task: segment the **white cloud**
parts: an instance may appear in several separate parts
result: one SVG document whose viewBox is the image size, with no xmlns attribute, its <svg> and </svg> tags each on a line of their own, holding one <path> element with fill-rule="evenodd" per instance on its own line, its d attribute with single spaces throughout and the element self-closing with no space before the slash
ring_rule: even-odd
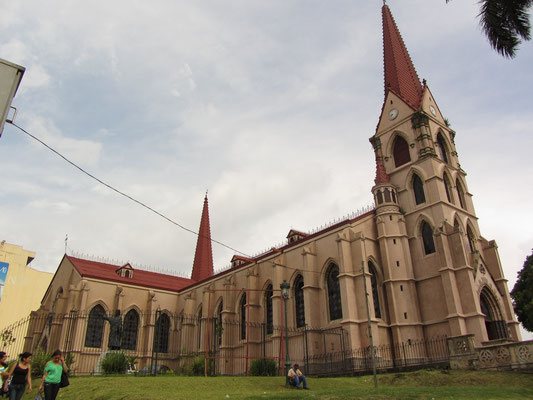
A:
<svg viewBox="0 0 533 400">
<path fill-rule="evenodd" d="M 291 226 L 307 230 L 368 204 L 375 171 L 373 153 L 368 139 L 374 132 L 383 97 L 383 77 L 380 4 L 337 1 L 326 3 L 303 1 L 235 2 L 142 1 L 84 2 L 28 0 L 8 3 L 0 16 L 0 56 L 28 68 L 15 100 L 20 124 L 77 164 L 190 228 L 197 229 L 205 190 L 209 189 L 213 237 L 251 254 L 281 241 Z M 497 241 L 510 288 L 529 250 L 533 236 L 532 228 L 514 221 L 531 220 L 529 179 L 532 172 L 528 151 L 532 146 L 530 94 L 533 41 L 524 44 L 515 60 L 503 60 L 491 50 L 478 28 L 476 2 L 388 1 L 420 77 L 427 77 L 438 105 L 457 131 L 456 143 L 461 163 L 467 173 L 483 236 Z M 69 246 L 82 252 L 190 271 L 196 238 L 91 180 L 31 139 L 25 139 L 11 126 L 6 126 L 0 145 L 2 168 L 2 235 L 8 241 L 38 252 L 34 266 L 53 271 L 63 254 L 65 233 L 69 233 Z M 218 267 L 227 264 L 233 252 L 215 244 L 214 255 Z"/>
</svg>

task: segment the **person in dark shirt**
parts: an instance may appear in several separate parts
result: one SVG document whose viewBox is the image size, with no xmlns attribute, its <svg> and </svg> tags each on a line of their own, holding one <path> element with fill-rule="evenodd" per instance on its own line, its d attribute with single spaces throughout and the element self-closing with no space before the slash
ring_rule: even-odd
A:
<svg viewBox="0 0 533 400">
<path fill-rule="evenodd" d="M 30 394 L 32 390 L 31 373 L 31 366 L 32 354 L 28 352 L 25 352 L 19 355 L 19 361 L 13 364 L 9 370 L 8 375 L 3 384 L 4 390 L 7 390 L 9 378 L 12 377 L 9 387 L 9 400 L 20 400 L 25 392 L 26 382 L 28 385 L 28 391 Z"/>
</svg>

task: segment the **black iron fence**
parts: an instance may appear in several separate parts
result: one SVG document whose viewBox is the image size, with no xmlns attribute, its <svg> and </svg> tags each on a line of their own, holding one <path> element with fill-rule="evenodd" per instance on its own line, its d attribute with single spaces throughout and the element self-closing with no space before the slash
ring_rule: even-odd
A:
<svg viewBox="0 0 533 400">
<path fill-rule="evenodd" d="M 287 348 L 290 363 L 298 362 L 308 376 L 350 375 L 356 373 L 369 373 L 372 369 L 370 348 L 353 349 L 349 342 L 347 332 L 342 328 L 320 329 L 285 327 L 256 322 L 244 322 L 238 320 L 210 318 L 182 315 L 172 315 L 160 312 L 148 313 L 129 312 L 115 319 L 94 308 L 89 314 L 74 311 L 68 314 L 50 314 L 44 315 L 36 313 L 0 331 L 0 351 L 5 351 L 11 360 L 24 351 L 35 353 L 40 349 L 47 351 L 62 350 L 73 360 L 70 372 L 77 375 L 102 374 L 101 362 L 110 352 L 123 352 L 129 361 L 128 373 L 149 374 L 170 371 L 187 374 L 230 375 L 247 375 L 255 360 L 266 359 L 273 360 L 278 375 L 283 375 Z M 379 370 L 410 368 L 447 363 L 449 359 L 448 348 L 444 337 L 428 340 L 378 346 L 374 348 L 376 365 Z"/>
</svg>

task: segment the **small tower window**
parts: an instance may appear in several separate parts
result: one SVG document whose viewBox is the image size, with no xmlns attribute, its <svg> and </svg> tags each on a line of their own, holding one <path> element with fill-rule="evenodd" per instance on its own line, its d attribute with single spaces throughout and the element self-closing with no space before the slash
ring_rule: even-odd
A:
<svg viewBox="0 0 533 400">
<path fill-rule="evenodd" d="M 396 168 L 407 163 L 410 161 L 409 147 L 407 141 L 400 136 L 397 136 L 394 142 L 393 149 L 393 154 Z"/>
<path fill-rule="evenodd" d="M 449 163 L 448 152 L 447 146 L 445 141 L 441 133 L 439 132 L 437 136 L 437 146 L 438 146 L 441 159 L 446 163 Z"/>
<path fill-rule="evenodd" d="M 426 202 L 425 197 L 423 183 L 419 176 L 415 173 L 413 176 L 412 184 L 415 197 L 415 202 L 417 205 Z"/>
<path fill-rule="evenodd" d="M 430 254 L 435 253 L 435 246 L 433 236 L 433 231 L 431 227 L 427 222 L 423 221 L 421 226 L 421 230 L 424 248 L 425 253 L 426 255 Z"/>
<path fill-rule="evenodd" d="M 451 186 L 447 175 L 445 173 L 443 178 L 445 189 L 445 190 L 448 202 L 453 203 L 451 193 Z"/>
<path fill-rule="evenodd" d="M 385 195 L 385 201 L 387 202 L 391 202 L 391 198 L 390 191 L 387 189 L 386 188 L 384 193 Z"/>
<path fill-rule="evenodd" d="M 466 209 L 465 205 L 464 190 L 458 178 L 456 181 L 457 194 L 458 194 L 459 201 L 461 208 Z"/>
<path fill-rule="evenodd" d="M 467 236 L 470 249 L 471 252 L 474 253 L 476 249 L 476 239 L 470 227 L 471 226 L 467 226 Z"/>
<path fill-rule="evenodd" d="M 377 200 L 378 204 L 384 203 L 383 202 L 383 195 L 380 189 L 379 191 L 378 189 L 377 194 Z"/>
</svg>

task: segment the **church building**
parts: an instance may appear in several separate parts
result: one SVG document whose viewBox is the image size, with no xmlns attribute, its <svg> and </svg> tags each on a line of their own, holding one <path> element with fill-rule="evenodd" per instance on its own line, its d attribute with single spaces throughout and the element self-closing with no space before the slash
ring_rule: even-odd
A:
<svg viewBox="0 0 533 400">
<path fill-rule="evenodd" d="M 122 348 L 136 356 L 142 368 L 154 352 L 169 365 L 179 363 L 180 356 L 186 353 L 224 350 L 236 357 L 266 356 L 283 360 L 283 327 L 290 328 L 289 341 L 292 361 L 303 359 L 296 344 L 304 331 L 310 343 L 306 348 L 311 354 L 369 347 L 369 324 L 375 346 L 473 334 L 476 345 L 521 339 L 495 241 L 485 239 L 480 232 L 472 198 L 454 141 L 455 133 L 447 124 L 426 81 L 420 80 L 388 6 L 384 4 L 382 11 L 384 62 L 384 100 L 375 132 L 370 138 L 376 161 L 375 185 L 371 188 L 375 207 L 312 233 L 289 230 L 286 244 L 252 258 L 236 254 L 227 270 L 214 274 L 207 195 L 204 202 L 191 279 L 186 279 L 133 268 L 130 264 L 114 265 L 64 255 L 39 309 L 32 313 L 32 322 L 26 337 L 26 348 L 61 348 L 75 353 L 75 360 L 93 370 L 102 352 L 108 349 L 109 325 L 101 318 L 119 311 L 123 318 Z M 312 332 L 340 332 L 345 336 L 342 343 L 323 333 L 320 340 L 312 336 Z M 242 373 L 227 363 L 221 363 L 221 373 Z M 284 281 L 289 284 L 289 295 L 285 304 L 280 288 Z"/>
</svg>

